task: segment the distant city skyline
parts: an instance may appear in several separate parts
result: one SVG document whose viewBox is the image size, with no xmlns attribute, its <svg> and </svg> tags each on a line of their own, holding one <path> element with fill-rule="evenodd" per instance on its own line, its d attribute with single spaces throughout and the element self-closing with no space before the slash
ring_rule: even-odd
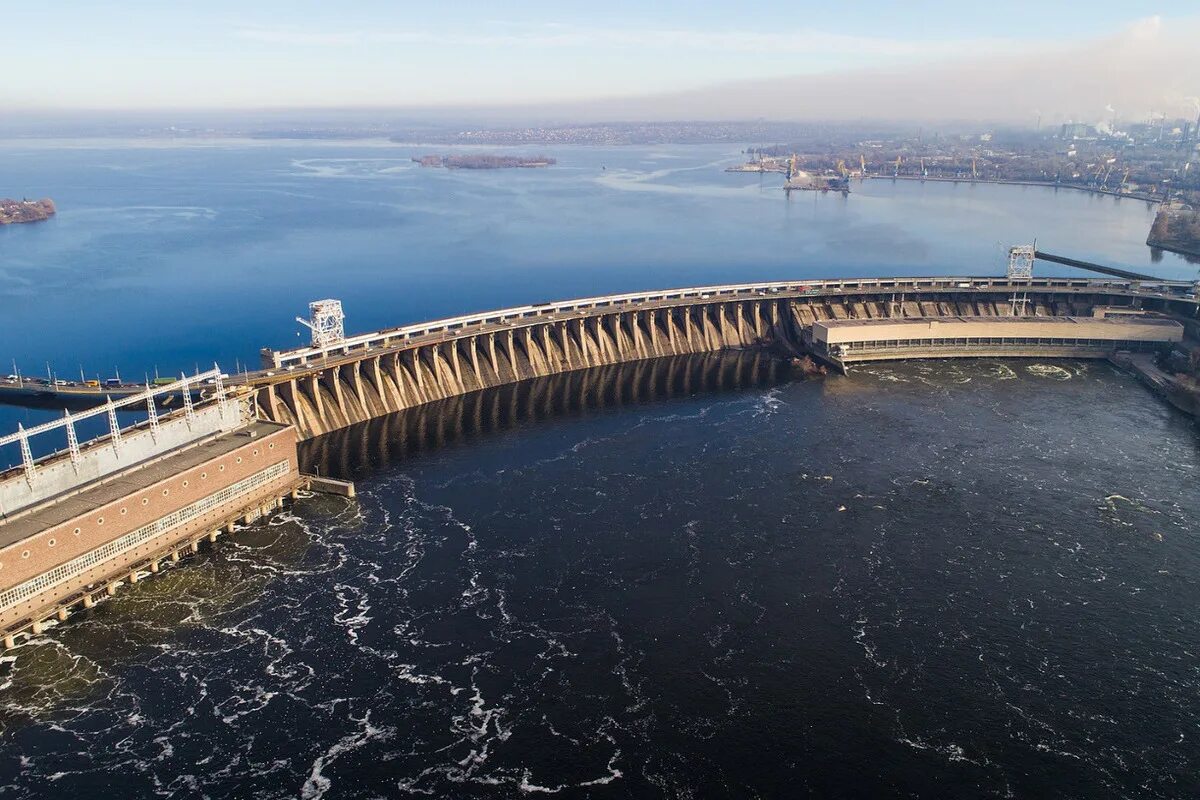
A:
<svg viewBox="0 0 1200 800">
<path fill-rule="evenodd" d="M 903 5 L 861 4 L 852 9 L 816 3 L 759 2 L 700 10 L 678 0 L 649 5 L 620 0 L 602 6 L 534 0 L 503 9 L 477 1 L 446 5 L 364 2 L 345 7 L 309 2 L 165 4 L 134 0 L 115 7 L 98 4 L 24 6 L 7 11 L 0 42 L 10 62 L 28 65 L 24 79 L 0 82 L 0 108 L 13 111 L 70 109 L 435 108 L 499 108 L 553 104 L 574 116 L 619 117 L 628 109 L 709 118 L 740 116 L 829 116 L 841 119 L 868 105 L 894 114 L 912 103 L 888 103 L 898 92 L 919 95 L 919 116 L 952 116 L 959 91 L 972 100 L 961 80 L 972 72 L 1031 75 L 1025 66 L 1089 70 L 1098 80 L 1071 78 L 1068 86 L 990 85 L 997 117 L 1031 116 L 1095 118 L 1110 104 L 1131 115 L 1155 109 L 1181 114 L 1200 104 L 1200 75 L 1190 52 L 1200 21 L 1192 2 L 1093 2 L 1074 7 L 1023 0 L 1000 5 L 924 0 Z M 1147 52 L 1178 60 L 1176 80 L 1154 81 L 1161 96 L 1148 96 L 1144 74 L 1131 74 L 1126 65 L 1144 61 Z M 788 80 L 804 110 L 762 87 Z M 930 103 L 940 81 L 947 83 L 945 103 Z M 978 103 L 966 102 L 967 115 L 979 115 Z M 848 87 L 858 94 L 853 103 L 843 102 Z"/>
</svg>

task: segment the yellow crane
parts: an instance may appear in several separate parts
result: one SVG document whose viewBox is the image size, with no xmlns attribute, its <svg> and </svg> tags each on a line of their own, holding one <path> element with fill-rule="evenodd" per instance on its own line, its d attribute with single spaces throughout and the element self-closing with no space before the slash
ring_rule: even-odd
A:
<svg viewBox="0 0 1200 800">
<path fill-rule="evenodd" d="M 849 172 L 847 168 L 844 160 L 839 158 L 836 164 L 836 169 L 840 176 L 845 179 L 849 177 Z"/>
<path fill-rule="evenodd" d="M 972 159 L 972 179 L 975 180 L 977 179 L 977 160 L 974 156 Z"/>
<path fill-rule="evenodd" d="M 865 162 L 865 155 L 860 153 L 860 162 L 861 174 L 865 177 L 867 173 Z"/>
<path fill-rule="evenodd" d="M 925 177 L 927 174 L 925 167 L 925 161 L 924 157 L 920 157 L 920 173 L 921 177 Z"/>
<path fill-rule="evenodd" d="M 898 176 L 900 168 L 902 161 L 902 156 L 898 155 L 895 162 L 894 171 L 894 176 Z"/>
<path fill-rule="evenodd" d="M 791 180 L 798 172 L 798 159 L 797 154 L 793 153 L 788 163 L 787 180 Z"/>
</svg>

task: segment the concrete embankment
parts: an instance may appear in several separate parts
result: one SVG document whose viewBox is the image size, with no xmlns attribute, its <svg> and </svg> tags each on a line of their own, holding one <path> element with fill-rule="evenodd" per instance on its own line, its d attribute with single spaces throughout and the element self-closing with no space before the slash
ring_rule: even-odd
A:
<svg viewBox="0 0 1200 800">
<path fill-rule="evenodd" d="M 1200 383 L 1185 376 L 1171 375 L 1158 367 L 1152 355 L 1144 353 L 1122 353 L 1115 354 L 1109 358 L 1110 362 L 1136 376 L 1142 384 L 1177 409 L 1194 417 L 1200 417 Z"/>
<path fill-rule="evenodd" d="M 962 177 L 944 177 L 909 175 L 898 175 L 892 176 L 884 174 L 864 176 L 873 180 L 892 180 L 943 183 L 957 183 L 1024 186 L 1058 189 L 1065 189 L 1129 199 L 1152 203 L 1160 201 L 1160 197 L 1141 193 L 1121 191 L 1110 189 L 1049 181 L 1007 179 L 993 179 Z"/>
</svg>

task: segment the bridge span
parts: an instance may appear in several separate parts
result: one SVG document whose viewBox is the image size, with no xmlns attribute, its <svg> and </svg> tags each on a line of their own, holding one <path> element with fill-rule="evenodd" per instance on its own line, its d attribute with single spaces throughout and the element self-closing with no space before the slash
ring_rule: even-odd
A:
<svg viewBox="0 0 1200 800">
<path fill-rule="evenodd" d="M 657 357 L 759 347 L 799 356 L 810 351 L 812 326 L 820 321 L 913 318 L 1093 317 L 1107 309 L 1157 314 L 1195 324 L 1197 309 L 1194 285 L 1187 282 L 1057 278 L 919 277 L 915 278 L 868 278 L 737 284 L 596 297 L 531 305 L 456 317 L 346 337 L 326 346 L 262 352 L 263 369 L 238 378 L 233 383 L 253 393 L 260 413 L 268 420 L 294 425 L 302 438 L 311 438 L 390 413 L 487 388 L 568 371 Z M 1103 347 L 1079 352 L 1094 357 Z M 1021 354 L 1038 354 L 1036 343 Z"/>
</svg>

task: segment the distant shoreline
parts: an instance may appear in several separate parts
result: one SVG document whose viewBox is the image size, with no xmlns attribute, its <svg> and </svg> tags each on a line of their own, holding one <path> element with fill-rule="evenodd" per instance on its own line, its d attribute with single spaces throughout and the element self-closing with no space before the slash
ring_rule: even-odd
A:
<svg viewBox="0 0 1200 800">
<path fill-rule="evenodd" d="M 882 175 L 869 175 L 862 178 L 873 180 L 891 180 L 929 182 L 1009 185 L 1070 189 L 1083 192 L 1137 200 L 1150 203 L 1160 203 L 1161 198 L 1142 194 L 1110 190 L 1049 181 L 969 178 L 934 177 L 905 175 L 894 176 Z"/>
</svg>

